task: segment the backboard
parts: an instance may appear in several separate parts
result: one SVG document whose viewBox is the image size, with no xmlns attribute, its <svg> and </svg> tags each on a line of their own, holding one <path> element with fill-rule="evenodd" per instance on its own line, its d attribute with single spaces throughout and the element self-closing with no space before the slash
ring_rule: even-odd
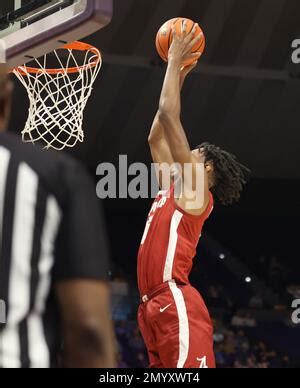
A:
<svg viewBox="0 0 300 388">
<path fill-rule="evenodd" d="M 6 63 L 11 67 L 26 63 L 37 57 L 54 50 L 63 45 L 83 38 L 93 33 L 107 25 L 111 21 L 113 10 L 113 0 L 0 0 L 0 63 Z"/>
</svg>

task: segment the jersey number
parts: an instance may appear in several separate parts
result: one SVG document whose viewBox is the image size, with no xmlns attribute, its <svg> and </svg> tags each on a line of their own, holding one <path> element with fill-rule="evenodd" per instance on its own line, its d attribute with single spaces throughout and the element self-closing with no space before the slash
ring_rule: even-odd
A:
<svg viewBox="0 0 300 388">
<path fill-rule="evenodd" d="M 141 245 L 143 245 L 147 237 L 152 221 L 154 216 L 152 215 L 153 216 L 149 216 L 147 221 L 146 225 L 142 239 Z"/>
<path fill-rule="evenodd" d="M 149 214 L 150 214 L 148 218 L 143 236 L 142 240 L 141 245 L 143 245 L 146 239 L 155 213 L 158 208 L 162 208 L 166 203 L 167 202 L 167 198 L 166 197 L 162 197 L 159 201 L 154 202 Z"/>
</svg>

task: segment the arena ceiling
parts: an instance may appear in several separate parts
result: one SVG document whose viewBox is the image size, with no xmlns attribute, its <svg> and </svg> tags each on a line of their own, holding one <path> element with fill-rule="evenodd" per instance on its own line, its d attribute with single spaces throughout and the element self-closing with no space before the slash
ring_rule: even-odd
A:
<svg viewBox="0 0 300 388">
<path fill-rule="evenodd" d="M 299 123 L 300 79 L 296 77 L 300 72 L 300 65 L 291 65 L 292 41 L 300 36 L 300 0 L 115 0 L 114 18 L 110 26 L 85 40 L 94 44 L 102 50 L 104 61 L 102 73 L 97 82 L 85 116 L 86 141 L 75 152 L 80 158 L 85 160 L 92 169 L 102 160 L 115 160 L 118 154 L 129 154 L 129 159 L 150 162 L 147 144 L 147 136 L 157 105 L 164 72 L 164 68 L 155 51 L 154 44 L 155 34 L 162 23 L 169 18 L 180 15 L 198 20 L 206 33 L 207 49 L 199 67 L 187 82 L 184 92 L 183 105 L 183 120 L 192 145 L 207 139 L 236 153 L 241 160 L 252 168 L 254 177 L 268 179 L 293 179 L 300 178 L 299 160 L 300 142 Z M 13 127 L 19 126 L 26 116 L 26 108 L 14 114 Z"/>
</svg>

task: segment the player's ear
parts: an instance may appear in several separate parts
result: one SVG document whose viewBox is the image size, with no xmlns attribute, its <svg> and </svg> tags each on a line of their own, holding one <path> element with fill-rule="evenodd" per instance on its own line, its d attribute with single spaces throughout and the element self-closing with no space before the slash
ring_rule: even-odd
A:
<svg viewBox="0 0 300 388">
<path fill-rule="evenodd" d="M 205 165 L 205 169 L 207 173 L 213 172 L 214 168 L 213 170 L 213 165 L 211 163 L 207 162 Z"/>
</svg>

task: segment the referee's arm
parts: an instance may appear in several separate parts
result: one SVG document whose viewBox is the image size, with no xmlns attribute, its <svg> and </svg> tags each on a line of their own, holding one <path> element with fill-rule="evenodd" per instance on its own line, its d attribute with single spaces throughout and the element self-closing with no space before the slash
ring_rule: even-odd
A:
<svg viewBox="0 0 300 388">
<path fill-rule="evenodd" d="M 75 368 L 109 368 L 115 366 L 115 341 L 110 313 L 110 298 L 107 280 L 108 272 L 108 253 L 106 233 L 99 204 L 96 199 L 95 187 L 80 166 L 76 165 L 66 171 L 65 179 L 69 189 L 69 197 L 64 211 L 62 224 L 58 239 L 55 271 L 54 276 L 56 296 L 59 303 L 63 329 L 64 343 L 63 366 Z"/>
<path fill-rule="evenodd" d="M 111 323 L 109 316 L 109 293 L 107 285 L 102 282 L 98 282 L 74 280 L 75 281 L 62 282 L 57 285 L 56 292 L 60 307 L 63 325 L 64 348 L 63 355 L 63 367 L 72 368 L 111 368 L 115 367 L 115 359 L 114 342 Z"/>
</svg>

